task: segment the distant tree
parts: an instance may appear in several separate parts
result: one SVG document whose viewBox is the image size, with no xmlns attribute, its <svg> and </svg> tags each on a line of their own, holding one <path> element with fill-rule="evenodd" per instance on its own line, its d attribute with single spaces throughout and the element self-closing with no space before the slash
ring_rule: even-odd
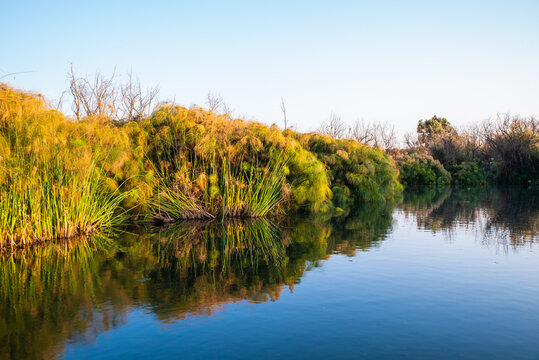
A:
<svg viewBox="0 0 539 360">
<path fill-rule="evenodd" d="M 128 72 L 128 82 L 119 86 L 121 97 L 119 106 L 121 111 L 119 118 L 131 121 L 132 120 L 137 120 L 150 115 L 152 108 L 156 101 L 157 97 L 159 91 L 157 87 L 149 89 L 145 91 L 142 88 L 139 79 L 134 77 L 132 72 Z"/>
<path fill-rule="evenodd" d="M 416 133 L 410 132 L 408 132 L 404 134 L 404 142 L 406 149 L 410 150 L 419 147 L 419 143 L 418 138 Z"/>
<path fill-rule="evenodd" d="M 327 123 L 325 121 L 321 126 L 319 132 L 323 134 L 331 137 L 335 139 L 345 138 L 347 128 L 346 124 L 342 121 L 341 116 L 337 115 L 336 113 L 332 112 Z"/>
<path fill-rule="evenodd" d="M 387 123 L 377 124 L 376 130 L 377 138 L 379 138 L 377 146 L 381 148 L 386 151 L 389 151 L 395 148 L 397 144 L 397 135 L 396 130 L 394 125 Z"/>
<path fill-rule="evenodd" d="M 159 91 L 157 87 L 144 90 L 141 85 L 139 79 L 134 76 L 132 72 L 128 72 L 128 80 L 125 84 L 117 83 L 117 77 L 115 73 L 110 77 L 103 76 L 100 72 L 96 72 L 93 80 L 85 77 L 78 77 L 75 73 L 72 65 L 68 77 L 70 85 L 69 92 L 72 96 L 72 110 L 77 120 L 87 117 L 101 117 L 116 120 L 137 120 L 150 115 L 154 107 L 157 103 L 157 96 Z M 62 98 L 58 101 L 57 110 L 61 107 Z"/>
<path fill-rule="evenodd" d="M 73 99 L 72 108 L 77 120 L 87 116 L 101 116 L 115 119 L 118 112 L 118 90 L 114 82 L 116 77 L 115 73 L 109 78 L 104 77 L 101 73 L 97 72 L 93 81 L 86 78 L 81 78 L 76 76 L 72 65 L 68 77 L 70 84 L 70 89 Z"/>
<path fill-rule="evenodd" d="M 426 120 L 420 120 L 417 127 L 418 138 L 420 142 L 424 144 L 437 137 L 441 135 L 451 135 L 456 134 L 455 130 L 448 121 L 447 119 L 440 117 L 435 116 L 430 119 Z"/>
<path fill-rule="evenodd" d="M 209 92 L 207 95 L 206 101 L 207 109 L 213 112 L 224 116 L 229 119 L 231 119 L 235 116 L 234 111 L 230 105 L 226 103 L 221 95 Z"/>
<path fill-rule="evenodd" d="M 351 135 L 352 139 L 364 144 L 373 144 L 375 137 L 374 132 L 375 124 L 362 120 L 356 120 L 352 128 Z"/>
<path fill-rule="evenodd" d="M 223 105 L 224 101 L 222 97 L 218 94 L 215 94 L 210 92 L 207 96 L 207 100 L 206 103 L 208 107 L 208 111 L 209 110 L 213 112 L 218 112 Z"/>
<path fill-rule="evenodd" d="M 534 117 L 526 118 L 522 118 L 506 114 L 504 115 L 499 115 L 495 121 L 485 121 L 481 127 L 481 132 L 483 136 L 485 146 L 485 150 L 489 158 L 494 159 L 498 172 L 498 176 L 500 181 L 512 183 L 539 183 L 539 123 Z"/>
<path fill-rule="evenodd" d="M 355 122 L 350 130 L 350 138 L 351 138 L 361 143 L 380 148 L 387 151 L 394 149 L 396 147 L 397 137 L 395 126 L 389 123 L 383 123 L 367 122 L 362 119 Z"/>
</svg>

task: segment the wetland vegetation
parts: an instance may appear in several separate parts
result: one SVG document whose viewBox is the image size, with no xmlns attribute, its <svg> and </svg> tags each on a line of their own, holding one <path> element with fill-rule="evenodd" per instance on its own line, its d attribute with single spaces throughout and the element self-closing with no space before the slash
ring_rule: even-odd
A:
<svg viewBox="0 0 539 360">
<path fill-rule="evenodd" d="M 211 316 L 230 304 L 249 302 L 255 305 L 279 300 L 285 288 L 292 292 L 308 272 L 319 268 L 334 255 L 356 258 L 361 252 L 375 249 L 394 232 L 395 218 L 414 220 L 418 230 L 441 234 L 450 241 L 470 227 L 478 234 L 481 245 L 507 251 L 537 244 L 538 216 L 534 173 L 537 169 L 537 132 L 535 119 L 506 118 L 475 148 L 471 137 L 455 131 L 445 119 L 435 118 L 419 125 L 417 140 L 403 150 L 385 148 L 325 130 L 306 134 L 231 117 L 214 109 L 190 108 L 164 103 L 125 120 L 97 111 L 70 118 L 52 107 L 40 96 L 1 85 L 0 96 L 0 252 L 0 357 L 8 359 L 55 358 L 68 353 L 69 345 L 95 342 L 104 333 L 129 325 L 133 309 L 150 312 L 157 322 L 170 325 L 203 315 Z M 519 183 L 520 187 L 483 186 L 482 191 L 473 186 L 500 183 Z"/>
<path fill-rule="evenodd" d="M 147 115 L 125 120 L 116 119 L 106 112 L 101 100 L 87 100 L 96 102 L 94 110 L 87 110 L 84 116 L 77 110 L 77 119 L 71 119 L 51 107 L 42 97 L 1 85 L 0 92 L 0 201 L 1 214 L 0 243 L 3 248 L 15 248 L 53 239 L 61 239 L 89 233 L 96 229 L 104 229 L 128 219 L 162 223 L 191 219 L 255 218 L 289 213 L 341 213 L 349 210 L 353 203 L 376 201 L 390 201 L 399 195 L 398 171 L 391 157 L 379 149 L 348 140 L 335 139 L 319 134 L 303 134 L 229 116 L 198 107 L 187 108 L 171 104 L 161 104 Z"/>
<path fill-rule="evenodd" d="M 369 127 L 354 125 L 354 133 L 343 131 L 346 127 L 338 117 L 332 118 L 330 124 L 313 133 L 303 133 L 233 117 L 228 111 L 219 111 L 219 100 L 210 98 L 208 109 L 195 106 L 188 108 L 169 103 L 160 103 L 152 108 L 156 91 L 145 93 L 131 82 L 116 89 L 111 81 L 97 75 L 94 85 L 72 75 L 71 82 L 74 118 L 67 117 L 44 100 L 42 96 L 14 89 L 4 83 L 0 87 L 0 245 L 4 251 L 46 241 L 63 239 L 88 234 L 129 222 L 147 222 L 163 224 L 186 220 L 206 220 L 232 218 L 266 218 L 291 213 L 301 214 L 314 213 L 342 216 L 361 204 L 393 202 L 400 198 L 403 186 L 444 186 L 453 183 L 462 186 L 476 186 L 488 183 L 513 183 L 535 186 L 539 169 L 539 134 L 536 120 L 508 116 L 465 132 L 455 130 L 446 119 L 437 117 L 419 122 L 417 136 L 407 138 L 407 148 L 397 150 L 392 146 L 387 127 Z"/>
</svg>

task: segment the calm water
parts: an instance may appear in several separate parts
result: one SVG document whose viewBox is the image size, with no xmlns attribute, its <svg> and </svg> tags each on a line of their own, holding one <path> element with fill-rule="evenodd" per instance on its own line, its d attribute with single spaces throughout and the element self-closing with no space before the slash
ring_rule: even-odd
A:
<svg viewBox="0 0 539 360">
<path fill-rule="evenodd" d="M 295 358 L 318 359 L 539 359 L 539 197 L 536 191 L 489 189 L 483 191 L 447 190 L 408 192 L 400 205 L 366 206 L 345 218 L 331 220 L 322 218 L 284 219 L 276 225 L 266 222 L 211 224 L 191 224 L 150 233 L 125 234 L 114 239 L 55 245 L 29 254 L 20 253 L 0 262 L 0 359 L 253 359 Z"/>
</svg>

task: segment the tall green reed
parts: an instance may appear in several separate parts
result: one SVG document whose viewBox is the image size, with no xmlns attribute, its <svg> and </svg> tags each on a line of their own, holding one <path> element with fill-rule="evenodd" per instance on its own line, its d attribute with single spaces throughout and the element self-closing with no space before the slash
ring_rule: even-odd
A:
<svg viewBox="0 0 539 360">
<path fill-rule="evenodd" d="M 208 162 L 195 157 L 191 162 L 187 162 L 185 157 L 177 157 L 175 169 L 179 169 L 174 175 L 161 170 L 159 184 L 156 194 L 148 203 L 148 209 L 153 219 L 168 222 L 185 219 L 243 218 L 265 217 L 280 211 L 281 204 L 286 200 L 282 192 L 285 182 L 287 161 L 284 155 L 274 157 L 266 166 L 260 166 L 259 162 L 247 163 L 241 161 L 229 162 L 226 157 Z"/>
<path fill-rule="evenodd" d="M 88 234 L 100 229 L 117 225 L 125 219 L 121 210 L 121 203 L 128 196 L 128 192 L 121 193 L 117 191 L 111 192 L 104 191 L 102 170 L 97 167 L 95 161 L 84 171 L 68 170 L 58 154 L 47 158 L 25 153 L 20 151 L 9 160 L 9 166 L 0 169 L 3 180 L 0 184 L 0 250 L 7 250 L 40 242 L 69 238 L 74 236 Z"/>
</svg>

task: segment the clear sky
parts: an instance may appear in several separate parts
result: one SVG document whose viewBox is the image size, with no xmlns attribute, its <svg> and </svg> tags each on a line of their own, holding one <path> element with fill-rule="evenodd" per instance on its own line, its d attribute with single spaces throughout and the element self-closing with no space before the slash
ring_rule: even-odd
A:
<svg viewBox="0 0 539 360">
<path fill-rule="evenodd" d="M 0 1 L 0 77 L 14 86 L 43 93 L 48 98 L 58 98 L 67 85 L 66 76 L 71 62 L 80 75 L 92 75 L 97 70 L 109 75 L 116 68 L 116 73 L 123 74 L 132 69 L 144 85 L 160 85 L 160 98 L 172 100 L 184 105 L 203 104 L 208 91 L 220 94 L 236 112 L 269 124 L 282 124 L 280 105 L 281 95 L 285 99 L 289 121 L 301 130 L 315 129 L 334 111 L 349 123 L 357 119 L 395 123 L 401 133 L 414 130 L 418 120 L 436 115 L 446 117 L 454 125 L 464 125 L 507 112 L 523 115 L 539 115 L 539 0 L 469 1 L 100 1 Z M 22 71 L 32 72 L 10 76 L 4 74 Z"/>
</svg>

